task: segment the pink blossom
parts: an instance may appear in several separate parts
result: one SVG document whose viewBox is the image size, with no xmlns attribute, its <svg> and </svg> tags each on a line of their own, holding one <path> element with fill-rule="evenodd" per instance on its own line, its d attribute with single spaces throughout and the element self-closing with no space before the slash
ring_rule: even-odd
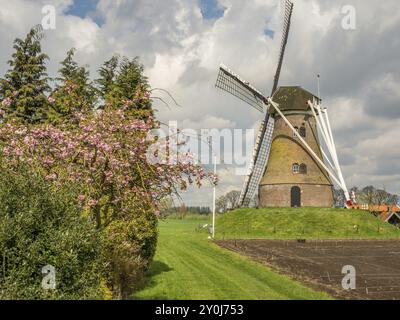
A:
<svg viewBox="0 0 400 320">
<path fill-rule="evenodd" d="M 47 166 L 49 166 L 53 165 L 55 161 L 53 159 L 49 158 L 45 158 L 43 161 L 43 164 Z"/>
<path fill-rule="evenodd" d="M 57 179 L 57 175 L 54 173 L 51 174 L 46 176 L 46 179 L 50 181 L 53 181 Z"/>
<path fill-rule="evenodd" d="M 9 98 L 5 98 L 1 103 L 1 104 L 3 107 L 7 107 L 11 105 L 12 101 L 13 100 Z"/>
<path fill-rule="evenodd" d="M 82 205 L 87 200 L 88 209 L 93 211 L 94 207 L 101 204 L 103 210 L 108 210 L 118 208 L 118 214 L 127 214 L 133 210 L 148 210 L 149 206 L 157 214 L 157 204 L 159 200 L 180 188 L 184 190 L 192 183 L 200 185 L 202 180 L 206 178 L 216 182 L 218 178 L 206 173 L 202 167 L 191 162 L 193 157 L 190 153 L 179 154 L 178 159 L 183 159 L 183 162 L 169 162 L 167 157 L 163 164 L 159 162 L 154 164 L 147 161 L 147 152 L 155 141 L 149 141 L 144 138 L 158 123 L 152 118 L 147 121 L 135 119 L 128 115 L 126 110 L 116 109 L 107 109 L 95 114 L 75 114 L 80 123 L 78 127 L 64 126 L 39 125 L 33 127 L 10 123 L 0 126 L 0 153 L 2 164 L 18 170 L 21 162 L 40 172 L 50 172 L 46 178 L 56 184 L 74 182 L 83 187 L 79 199 Z M 90 199 L 90 194 L 95 194 L 101 201 Z"/>
<path fill-rule="evenodd" d="M 111 182 L 114 175 L 112 171 L 106 171 L 105 174 L 106 180 L 107 182 Z"/>
<path fill-rule="evenodd" d="M 93 199 L 92 199 L 88 201 L 88 206 L 91 207 L 95 207 L 98 203 L 98 201 Z"/>
<path fill-rule="evenodd" d="M 125 100 L 124 103 L 124 107 L 131 107 L 129 106 L 133 105 L 134 102 L 131 100 Z"/>
<path fill-rule="evenodd" d="M 99 148 L 103 150 L 105 152 L 110 152 L 112 150 L 110 146 L 108 144 L 104 143 L 100 143 L 99 146 Z"/>
</svg>

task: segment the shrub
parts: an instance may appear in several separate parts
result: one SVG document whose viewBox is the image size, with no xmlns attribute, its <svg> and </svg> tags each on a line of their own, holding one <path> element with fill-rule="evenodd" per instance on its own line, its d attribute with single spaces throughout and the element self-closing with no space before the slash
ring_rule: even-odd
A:
<svg viewBox="0 0 400 320">
<path fill-rule="evenodd" d="M 145 273 L 148 269 L 155 253 L 157 240 L 157 218 L 151 211 L 144 213 L 131 215 L 128 220 L 115 220 L 104 230 L 105 234 L 104 257 L 106 266 L 105 273 L 105 277 L 108 285 L 112 290 L 115 299 L 127 299 L 132 292 L 141 288 L 145 283 Z"/>
<path fill-rule="evenodd" d="M 19 170 L 18 174 L 2 169 L 0 175 L 0 299 L 93 299 L 102 297 L 100 272 L 99 267 L 102 243 L 93 223 L 81 215 L 81 210 L 76 203 L 76 196 L 71 188 L 64 187 L 56 189 L 44 179 L 23 169 Z M 55 267 L 56 277 L 56 289 L 45 290 L 42 286 L 43 275 L 42 268 L 47 265 Z"/>
</svg>

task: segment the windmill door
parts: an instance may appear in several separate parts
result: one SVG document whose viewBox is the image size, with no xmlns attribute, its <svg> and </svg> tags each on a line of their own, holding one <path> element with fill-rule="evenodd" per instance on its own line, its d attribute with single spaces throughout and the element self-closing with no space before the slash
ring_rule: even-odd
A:
<svg viewBox="0 0 400 320">
<path fill-rule="evenodd" d="M 291 207 L 301 207 L 301 191 L 300 187 L 296 186 L 295 186 L 291 188 Z"/>
</svg>

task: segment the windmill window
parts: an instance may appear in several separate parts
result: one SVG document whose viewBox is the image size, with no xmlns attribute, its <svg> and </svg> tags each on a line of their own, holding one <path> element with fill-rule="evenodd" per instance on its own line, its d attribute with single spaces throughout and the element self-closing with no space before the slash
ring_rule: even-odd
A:
<svg viewBox="0 0 400 320">
<path fill-rule="evenodd" d="M 300 136 L 304 138 L 306 137 L 306 129 L 303 125 L 301 128 L 300 126 L 299 132 Z"/>
<path fill-rule="evenodd" d="M 307 174 L 307 165 L 305 164 L 301 164 L 299 169 L 301 174 Z"/>
<path fill-rule="evenodd" d="M 300 173 L 300 165 L 297 163 L 296 163 L 292 165 L 292 172 L 296 174 Z"/>
</svg>

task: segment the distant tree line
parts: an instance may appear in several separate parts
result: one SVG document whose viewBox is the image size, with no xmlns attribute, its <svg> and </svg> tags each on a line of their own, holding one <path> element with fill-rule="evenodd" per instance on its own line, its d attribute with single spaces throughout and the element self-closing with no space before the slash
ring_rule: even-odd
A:
<svg viewBox="0 0 400 320">
<path fill-rule="evenodd" d="M 383 189 L 379 189 L 372 186 L 367 186 L 361 189 L 355 186 L 350 189 L 350 193 L 354 191 L 356 199 L 356 203 L 361 204 L 369 204 L 367 205 L 373 204 L 380 205 L 384 204 L 391 205 L 399 203 L 399 196 L 395 194 L 392 194 Z M 343 190 L 334 188 L 334 203 L 335 207 L 343 207 L 345 203 L 345 198 Z"/>
<path fill-rule="evenodd" d="M 376 188 L 373 186 L 368 186 L 361 188 L 355 186 L 350 189 L 350 192 L 355 191 L 356 201 L 359 204 L 375 204 L 380 205 L 385 204 L 389 205 L 398 204 L 400 199 L 398 195 L 390 193 L 383 189 Z M 239 207 L 240 192 L 236 190 L 232 190 L 217 199 L 216 206 L 217 212 L 222 213 Z M 334 203 L 334 207 L 345 207 L 345 198 L 344 193 L 342 189 L 335 188 L 333 189 Z M 258 197 L 256 194 L 254 201 L 249 207 L 257 207 L 258 205 L 257 201 Z"/>
<path fill-rule="evenodd" d="M 229 210 L 236 209 L 239 205 L 240 193 L 241 195 L 240 191 L 234 190 L 232 190 L 217 199 L 216 204 L 216 211 L 220 213 L 223 213 Z"/>
<path fill-rule="evenodd" d="M 173 206 L 163 211 L 165 212 L 162 212 L 166 215 L 177 213 L 177 212 L 183 214 L 192 214 L 207 215 L 211 213 L 212 212 L 209 206 L 187 206 L 183 205 L 178 207 L 177 206 Z"/>
</svg>

